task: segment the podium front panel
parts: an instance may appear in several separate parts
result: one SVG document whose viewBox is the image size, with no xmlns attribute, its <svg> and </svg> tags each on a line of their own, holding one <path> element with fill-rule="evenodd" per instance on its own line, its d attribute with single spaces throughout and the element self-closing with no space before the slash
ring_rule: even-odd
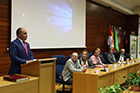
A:
<svg viewBox="0 0 140 93">
<path fill-rule="evenodd" d="M 40 82 L 40 93 L 54 93 L 54 86 L 55 88 L 54 84 L 54 80 L 55 82 L 54 77 L 54 64 L 52 63 L 48 63 L 46 64 L 41 64 L 40 79 L 41 77 Z"/>
<path fill-rule="evenodd" d="M 22 70 L 21 74 L 22 73 L 30 75 L 37 76 L 39 77 L 39 93 L 55 93 L 55 64 L 56 58 L 46 58 L 44 59 L 39 59 L 35 62 L 30 63 L 26 64 L 23 65 L 21 69 Z"/>
</svg>

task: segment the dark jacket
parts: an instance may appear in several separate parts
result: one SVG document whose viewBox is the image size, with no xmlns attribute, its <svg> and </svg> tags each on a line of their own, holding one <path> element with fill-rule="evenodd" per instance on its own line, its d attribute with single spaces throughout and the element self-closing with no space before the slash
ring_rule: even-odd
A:
<svg viewBox="0 0 140 93">
<path fill-rule="evenodd" d="M 28 56 L 24 47 L 18 38 L 16 39 L 14 41 L 10 43 L 9 48 L 9 53 L 11 61 L 11 67 L 10 65 L 9 75 L 12 75 L 17 73 L 18 74 L 22 73 L 21 72 L 21 64 L 25 64 L 27 61 L 28 60 L 33 60 L 34 58 L 33 53 L 31 52 L 29 44 L 26 42 L 25 41 L 27 48 L 28 52 Z"/>
<path fill-rule="evenodd" d="M 99 57 L 101 60 L 101 62 L 105 64 L 105 59 L 103 57 L 102 53 L 100 53 Z"/>
<path fill-rule="evenodd" d="M 117 53 L 116 52 L 115 57 L 119 62 L 119 59 L 121 55 L 121 53 Z M 124 61 L 126 61 L 127 57 L 125 53 L 124 56 Z"/>
<path fill-rule="evenodd" d="M 115 57 L 114 54 L 109 53 L 107 54 L 107 59 L 109 64 L 113 64 L 116 63 L 117 61 Z M 115 58 L 113 59 L 113 57 Z M 115 60 L 114 60 L 115 59 Z"/>
<path fill-rule="evenodd" d="M 89 67 L 87 68 L 95 68 L 95 66 L 88 60 L 90 59 L 87 59 L 88 65 Z M 79 59 L 80 63 L 80 65 L 82 61 L 82 57 Z"/>
</svg>

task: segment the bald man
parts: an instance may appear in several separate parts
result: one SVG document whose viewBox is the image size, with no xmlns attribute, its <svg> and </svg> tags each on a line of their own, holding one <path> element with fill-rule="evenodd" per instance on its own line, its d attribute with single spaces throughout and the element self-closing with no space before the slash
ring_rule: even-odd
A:
<svg viewBox="0 0 140 93">
<path fill-rule="evenodd" d="M 73 82 L 73 72 L 85 72 L 87 69 L 81 66 L 79 61 L 78 58 L 78 53 L 74 52 L 73 54 L 72 52 L 72 57 L 67 61 L 65 66 L 62 72 L 62 74 L 64 81 L 69 83 L 70 84 L 74 83 Z"/>
<path fill-rule="evenodd" d="M 11 61 L 11 67 L 10 65 L 9 75 L 20 74 L 21 72 L 21 64 L 29 63 L 30 62 L 34 62 L 32 61 L 34 58 L 33 53 L 31 52 L 29 44 L 26 42 L 25 42 L 27 38 L 28 34 L 27 36 L 27 30 L 24 28 L 18 28 L 16 32 L 17 38 L 13 41 L 10 43 L 9 48 L 9 53 Z"/>
<path fill-rule="evenodd" d="M 116 53 L 115 56 L 117 60 L 121 62 L 122 61 L 126 61 L 127 57 L 125 53 L 125 49 L 121 49 L 121 52 Z"/>
</svg>

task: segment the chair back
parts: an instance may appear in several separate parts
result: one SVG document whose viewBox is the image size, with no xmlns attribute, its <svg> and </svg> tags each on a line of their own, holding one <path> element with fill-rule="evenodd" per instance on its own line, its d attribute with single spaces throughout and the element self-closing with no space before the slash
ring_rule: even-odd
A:
<svg viewBox="0 0 140 93">
<path fill-rule="evenodd" d="M 62 80 L 59 78 L 60 75 L 58 73 L 62 73 L 63 70 L 66 62 L 66 57 L 64 55 L 54 55 L 54 56 L 52 56 L 52 58 L 57 58 L 57 60 L 56 60 L 56 83 L 62 83 Z M 59 72 L 57 73 L 57 72 Z"/>
<path fill-rule="evenodd" d="M 104 55 L 105 63 L 108 64 L 109 63 L 107 57 L 108 52 L 105 52 Z"/>
<path fill-rule="evenodd" d="M 88 59 L 90 59 L 90 58 L 93 54 L 92 53 L 88 53 Z"/>
<path fill-rule="evenodd" d="M 69 55 L 68 59 L 70 59 L 72 55 Z"/>
<path fill-rule="evenodd" d="M 82 54 L 79 54 L 78 57 L 79 60 L 82 56 Z"/>
<path fill-rule="evenodd" d="M 119 51 L 117 52 L 113 52 L 114 56 L 116 56 L 116 54 L 122 53 Z"/>
</svg>

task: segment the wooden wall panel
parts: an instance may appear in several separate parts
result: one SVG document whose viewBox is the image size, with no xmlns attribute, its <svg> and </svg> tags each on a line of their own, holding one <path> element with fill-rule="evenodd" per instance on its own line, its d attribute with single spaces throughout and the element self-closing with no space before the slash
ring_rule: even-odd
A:
<svg viewBox="0 0 140 93">
<path fill-rule="evenodd" d="M 86 44 L 87 48 L 86 49 L 91 53 L 94 49 L 98 47 L 101 48 L 102 52 L 103 53 L 107 51 L 107 31 L 110 24 L 116 26 L 117 29 L 119 34 L 119 37 L 123 37 L 121 35 L 124 30 L 127 31 L 127 16 L 110 8 L 106 7 L 103 6 L 91 1 L 92 0 L 86 0 Z M 8 72 L 10 65 L 10 60 L 9 55 L 7 49 L 9 45 L 10 40 L 11 18 L 11 0 L 0 0 L 0 75 L 4 75 L 9 73 Z M 71 53 L 75 51 L 79 53 L 81 53 L 83 49 L 81 48 L 79 49 L 42 49 L 38 50 L 34 49 L 32 50 L 35 58 L 39 59 L 40 58 L 48 58 L 54 55 L 64 55 L 68 58 L 69 55 L 71 55 Z M 122 42 L 121 43 L 120 41 L 119 46 L 121 49 Z M 119 31 L 118 27 L 122 27 L 121 31 L 120 29 Z"/>
<path fill-rule="evenodd" d="M 10 21 L 11 17 L 10 19 L 11 15 L 10 17 L 11 10 L 10 12 L 11 6 L 11 0 L 0 0 L 0 75 L 4 75 L 9 73 L 8 72 L 10 65 L 10 60 L 9 55 L 7 49 L 9 44 L 10 36 L 9 38 L 10 34 L 10 26 L 11 28 L 10 24 L 11 26 L 10 22 L 11 23 Z"/>
<path fill-rule="evenodd" d="M 136 36 L 137 34 L 138 36 L 138 28 L 139 20 L 139 16 L 137 15 L 130 15 L 132 16 L 128 16 L 127 19 L 129 21 L 127 25 L 127 31 L 128 29 L 129 33 L 127 33 L 127 36 L 131 34 L 131 31 L 134 31 Z"/>
<path fill-rule="evenodd" d="M 138 28 L 139 20 L 139 16 L 137 15 L 131 15 L 127 17 L 127 21 L 128 21 L 127 25 L 127 29 L 126 33 L 127 32 L 125 37 L 124 35 L 124 39 L 127 40 L 128 40 L 128 45 L 127 46 L 123 46 L 125 47 L 127 52 L 131 51 L 130 50 L 130 46 L 129 48 L 130 44 L 129 45 L 130 41 L 129 43 L 130 37 L 130 35 L 132 31 L 135 32 L 136 37 L 138 34 Z"/>
<path fill-rule="evenodd" d="M 96 48 L 98 47 L 101 48 L 102 52 L 102 53 L 106 52 L 108 48 L 107 43 L 107 33 L 109 25 L 113 25 L 117 28 L 119 27 L 123 28 L 121 30 L 117 29 L 118 31 L 118 33 L 120 33 L 124 30 L 126 30 L 126 26 L 127 22 L 126 23 L 127 16 L 114 10 L 109 7 L 109 8 L 95 3 L 89 0 L 87 0 L 87 5 L 86 10 L 87 12 L 86 17 L 87 23 L 86 21 L 87 35 L 87 47 L 89 51 L 91 51 Z M 121 46 L 122 42 L 119 43 L 121 49 Z M 120 37 L 119 35 L 118 37 Z"/>
</svg>

